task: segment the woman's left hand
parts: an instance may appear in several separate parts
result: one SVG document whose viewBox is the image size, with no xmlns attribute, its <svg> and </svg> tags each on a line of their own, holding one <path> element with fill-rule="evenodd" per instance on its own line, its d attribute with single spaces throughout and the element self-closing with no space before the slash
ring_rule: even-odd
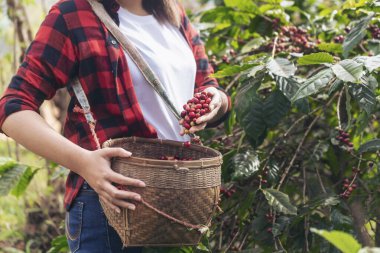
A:
<svg viewBox="0 0 380 253">
<path fill-rule="evenodd" d="M 194 133 L 202 130 L 206 127 L 207 123 L 211 123 L 216 121 L 220 118 L 227 112 L 228 108 L 228 99 L 225 93 L 213 87 L 208 88 L 203 91 L 213 94 L 212 99 L 209 105 L 210 111 L 209 113 L 205 114 L 197 119 L 196 121 L 196 125 L 191 127 L 189 130 L 190 133 Z M 183 128 L 180 133 L 182 135 L 186 134 L 185 133 Z M 183 119 L 181 119 L 180 123 L 182 126 L 183 122 Z"/>
</svg>

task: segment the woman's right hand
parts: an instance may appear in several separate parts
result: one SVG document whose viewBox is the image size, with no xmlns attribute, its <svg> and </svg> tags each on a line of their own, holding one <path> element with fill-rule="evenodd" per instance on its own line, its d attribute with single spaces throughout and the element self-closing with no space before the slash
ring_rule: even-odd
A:
<svg viewBox="0 0 380 253">
<path fill-rule="evenodd" d="M 130 157 L 131 153 L 121 148 L 106 148 L 94 151 L 88 151 L 81 159 L 82 168 L 80 168 L 80 174 L 94 190 L 98 193 L 99 197 L 104 203 L 117 212 L 120 213 L 120 207 L 134 210 L 136 206 L 129 201 L 131 200 L 140 201 L 141 197 L 139 194 L 125 190 L 121 190 L 114 186 L 114 184 L 125 186 L 141 187 L 145 187 L 145 183 L 139 180 L 127 177 L 115 172 L 111 168 L 111 164 L 110 159 L 113 157 Z"/>
<path fill-rule="evenodd" d="M 30 110 L 19 111 L 8 116 L 1 127 L 4 132 L 19 143 L 33 152 L 47 159 L 55 162 L 69 169 L 83 177 L 95 191 L 99 194 L 99 198 L 116 211 L 120 211 L 120 207 L 132 209 L 136 207 L 129 201 L 134 200 L 140 200 L 141 196 L 136 193 L 118 189 L 112 184 L 115 183 L 124 186 L 145 187 L 144 182 L 123 176 L 115 172 L 111 168 L 110 158 L 115 157 L 130 157 L 131 153 L 121 148 L 109 148 L 93 151 L 87 150 L 75 144 L 58 133 L 50 127 L 38 113 Z"/>
</svg>

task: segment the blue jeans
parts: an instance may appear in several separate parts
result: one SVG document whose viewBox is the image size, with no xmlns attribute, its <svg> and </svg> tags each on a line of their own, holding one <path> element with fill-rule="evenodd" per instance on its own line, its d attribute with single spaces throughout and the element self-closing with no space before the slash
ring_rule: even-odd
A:
<svg viewBox="0 0 380 253">
<path fill-rule="evenodd" d="M 109 226 L 99 200 L 97 193 L 85 182 L 82 187 L 78 195 L 73 202 L 71 208 L 66 214 L 66 235 L 70 250 L 73 253 L 142 253 L 142 248 L 123 248 L 122 242 L 114 229 L 110 226 Z"/>
</svg>

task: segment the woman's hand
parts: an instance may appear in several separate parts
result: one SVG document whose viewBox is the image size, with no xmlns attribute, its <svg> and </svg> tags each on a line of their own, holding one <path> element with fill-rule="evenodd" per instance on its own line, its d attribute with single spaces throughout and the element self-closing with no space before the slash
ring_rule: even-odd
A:
<svg viewBox="0 0 380 253">
<path fill-rule="evenodd" d="M 99 198 L 116 211 L 120 211 L 120 206 L 134 210 L 135 206 L 126 200 L 139 200 L 142 198 L 136 193 L 117 189 L 113 184 L 114 183 L 124 186 L 145 187 L 145 184 L 141 181 L 123 176 L 113 171 L 110 167 L 110 159 L 113 157 L 130 157 L 131 153 L 121 148 L 107 148 L 95 151 L 89 151 L 73 143 L 52 129 L 38 113 L 30 110 L 26 110 L 11 114 L 3 123 L 2 129 L 5 133 L 30 150 L 35 153 L 59 164 L 82 176 L 99 195 Z"/>
<path fill-rule="evenodd" d="M 213 87 L 208 88 L 203 91 L 213 94 L 212 100 L 211 101 L 209 105 L 210 111 L 210 112 L 200 117 L 196 120 L 196 125 L 191 127 L 189 130 L 190 133 L 194 133 L 202 130 L 206 127 L 207 123 L 211 123 L 216 121 L 220 118 L 227 112 L 228 108 L 228 99 L 225 93 Z M 185 133 L 183 128 L 180 133 L 182 135 L 186 134 Z M 182 125 L 183 123 L 183 119 L 181 119 L 180 124 Z"/>
<path fill-rule="evenodd" d="M 130 157 L 131 153 L 121 148 L 107 148 L 94 151 L 90 151 L 82 158 L 84 168 L 81 171 L 81 175 L 98 194 L 100 199 L 116 212 L 120 213 L 120 207 L 134 210 L 136 206 L 129 201 L 126 200 L 131 200 L 140 201 L 142 197 L 138 194 L 133 192 L 118 189 L 114 184 L 117 184 L 122 186 L 145 187 L 145 183 L 139 180 L 127 177 L 113 171 L 110 166 L 111 165 L 110 160 L 113 157 Z"/>
</svg>

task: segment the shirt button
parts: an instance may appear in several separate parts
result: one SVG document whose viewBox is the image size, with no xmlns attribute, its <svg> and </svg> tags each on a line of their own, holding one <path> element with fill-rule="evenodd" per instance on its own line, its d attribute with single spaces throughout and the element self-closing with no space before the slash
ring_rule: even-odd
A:
<svg viewBox="0 0 380 253">
<path fill-rule="evenodd" d="M 116 45 L 117 43 L 113 38 L 111 41 L 111 44 Z"/>
</svg>

